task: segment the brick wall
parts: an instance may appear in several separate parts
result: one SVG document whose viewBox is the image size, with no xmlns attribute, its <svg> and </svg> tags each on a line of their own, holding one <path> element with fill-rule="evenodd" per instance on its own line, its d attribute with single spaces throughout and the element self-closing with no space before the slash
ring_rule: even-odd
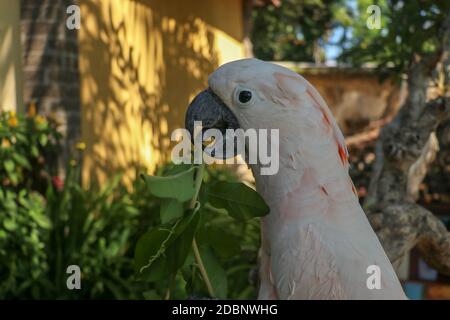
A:
<svg viewBox="0 0 450 320">
<path fill-rule="evenodd" d="M 63 155 L 63 160 L 67 160 L 71 147 L 80 137 L 80 99 L 79 86 L 77 30 L 69 30 L 66 26 L 66 8 L 77 1 L 71 0 L 21 0 L 21 37 L 23 59 L 24 93 L 24 100 L 25 106 L 34 100 L 40 113 L 56 115 L 62 124 L 60 128 L 65 137 L 65 145 Z"/>
</svg>

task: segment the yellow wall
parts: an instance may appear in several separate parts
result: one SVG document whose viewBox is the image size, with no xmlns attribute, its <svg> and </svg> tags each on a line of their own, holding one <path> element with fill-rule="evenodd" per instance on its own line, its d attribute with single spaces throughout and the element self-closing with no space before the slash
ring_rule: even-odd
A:
<svg viewBox="0 0 450 320">
<path fill-rule="evenodd" d="M 21 55 L 20 44 L 20 1 L 8 0 L 0 0 L 0 110 L 21 110 L 23 101 L 22 94 Z"/>
<path fill-rule="evenodd" d="M 126 168 L 125 182 L 132 181 L 138 168 L 145 167 L 150 173 L 156 165 L 170 159 L 170 134 L 175 128 L 184 127 L 184 113 L 190 99 L 207 85 L 207 75 L 223 63 L 243 57 L 241 0 L 173 0 L 161 1 L 143 0 L 139 1 L 123 0 L 80 0 L 82 26 L 79 32 L 79 53 L 82 111 L 82 136 L 87 146 L 84 159 L 83 179 L 85 183 L 95 180 L 102 182 L 112 173 Z"/>
</svg>

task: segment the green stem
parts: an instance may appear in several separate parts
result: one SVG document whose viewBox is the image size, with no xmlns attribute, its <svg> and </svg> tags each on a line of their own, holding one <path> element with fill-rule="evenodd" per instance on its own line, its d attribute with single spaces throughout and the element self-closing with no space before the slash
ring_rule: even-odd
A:
<svg viewBox="0 0 450 320">
<path fill-rule="evenodd" d="M 204 165 L 202 164 L 200 164 L 197 168 L 194 185 L 195 190 L 193 198 L 192 198 L 190 203 L 189 206 L 190 209 L 194 209 L 196 204 L 197 200 L 200 190 L 202 182 L 204 171 Z"/>
<path fill-rule="evenodd" d="M 192 244 L 193 253 L 203 279 L 206 285 L 208 292 L 211 297 L 215 297 L 215 294 L 205 267 L 202 260 L 196 241 L 194 236 Z M 193 209 L 196 205 L 202 182 L 204 171 L 205 169 L 203 164 L 200 164 L 197 170 L 195 180 L 195 192 L 193 197 L 190 203 L 189 208 Z"/>
<path fill-rule="evenodd" d="M 195 258 L 197 262 L 199 269 L 207 288 L 208 292 L 211 297 L 215 297 L 215 293 L 211 283 L 208 276 L 206 269 L 201 258 L 200 253 L 194 237 L 193 241 L 192 246 Z"/>
<path fill-rule="evenodd" d="M 225 212 L 226 214 L 226 210 L 224 209 L 216 208 L 211 205 L 208 203 L 207 202 L 204 206 L 204 208 L 214 213 L 216 213 L 221 214 Z"/>
<path fill-rule="evenodd" d="M 174 274 L 170 280 L 169 283 L 165 296 L 164 300 L 169 300 L 170 298 L 171 288 L 174 284 L 176 276 L 176 274 Z"/>
</svg>

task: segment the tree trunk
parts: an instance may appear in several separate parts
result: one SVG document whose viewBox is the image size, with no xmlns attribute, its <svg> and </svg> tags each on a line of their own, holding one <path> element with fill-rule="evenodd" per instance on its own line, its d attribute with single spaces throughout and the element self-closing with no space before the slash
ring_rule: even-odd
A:
<svg viewBox="0 0 450 320">
<path fill-rule="evenodd" d="M 433 70 L 439 62 L 445 74 L 449 71 L 450 43 L 450 15 L 449 13 L 441 30 L 443 39 L 441 49 L 435 54 L 428 56 L 415 55 L 408 72 L 408 95 L 404 104 L 392 122 L 387 125 L 382 129 L 375 149 L 376 160 L 368 194 L 364 206 L 369 219 L 393 264 L 397 265 L 403 256 L 416 246 L 422 257 L 428 264 L 444 274 L 450 275 L 450 234 L 442 222 L 429 211 L 414 202 L 417 198 L 419 185 L 423 180 L 429 166 L 434 159 L 439 148 L 439 144 L 435 132 L 439 124 L 449 118 L 450 110 L 450 98 L 443 96 L 428 102 L 426 100 L 427 87 Z M 445 79 L 445 89 L 449 85 Z M 443 77 L 448 80 L 448 73 Z"/>
</svg>

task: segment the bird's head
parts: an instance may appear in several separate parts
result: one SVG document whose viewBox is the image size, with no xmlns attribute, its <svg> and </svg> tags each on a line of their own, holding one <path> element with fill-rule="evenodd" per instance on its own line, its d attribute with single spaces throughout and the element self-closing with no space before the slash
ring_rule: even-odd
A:
<svg viewBox="0 0 450 320">
<path fill-rule="evenodd" d="M 340 157 L 346 156 L 346 151 L 343 145 L 343 137 L 330 111 L 323 100 L 311 84 L 298 74 L 281 66 L 256 59 L 244 59 L 224 64 L 210 75 L 208 81 L 209 87 L 194 98 L 187 111 L 185 125 L 192 135 L 194 131 L 194 121 L 201 121 L 203 129 L 214 128 L 223 132 L 227 129 L 279 129 L 280 158 L 287 159 L 298 158 L 300 152 L 304 161 L 313 161 L 317 156 L 317 147 L 322 152 L 329 152 L 324 144 L 334 143 L 337 148 Z"/>
<path fill-rule="evenodd" d="M 282 89 L 280 81 L 277 77 L 277 73 L 289 75 L 293 78 L 298 75 L 287 69 L 274 64 L 255 59 L 244 59 L 228 63 L 221 66 L 210 75 L 208 81 L 209 87 L 194 98 L 187 111 L 186 118 L 186 128 L 193 133 L 194 121 L 202 121 L 204 128 L 215 128 L 220 130 L 241 128 L 245 130 L 251 128 L 257 129 L 262 128 L 278 127 L 283 117 L 279 110 L 283 103 L 283 99 L 290 98 L 293 94 L 287 93 L 290 85 L 286 84 L 286 89 Z"/>
</svg>

